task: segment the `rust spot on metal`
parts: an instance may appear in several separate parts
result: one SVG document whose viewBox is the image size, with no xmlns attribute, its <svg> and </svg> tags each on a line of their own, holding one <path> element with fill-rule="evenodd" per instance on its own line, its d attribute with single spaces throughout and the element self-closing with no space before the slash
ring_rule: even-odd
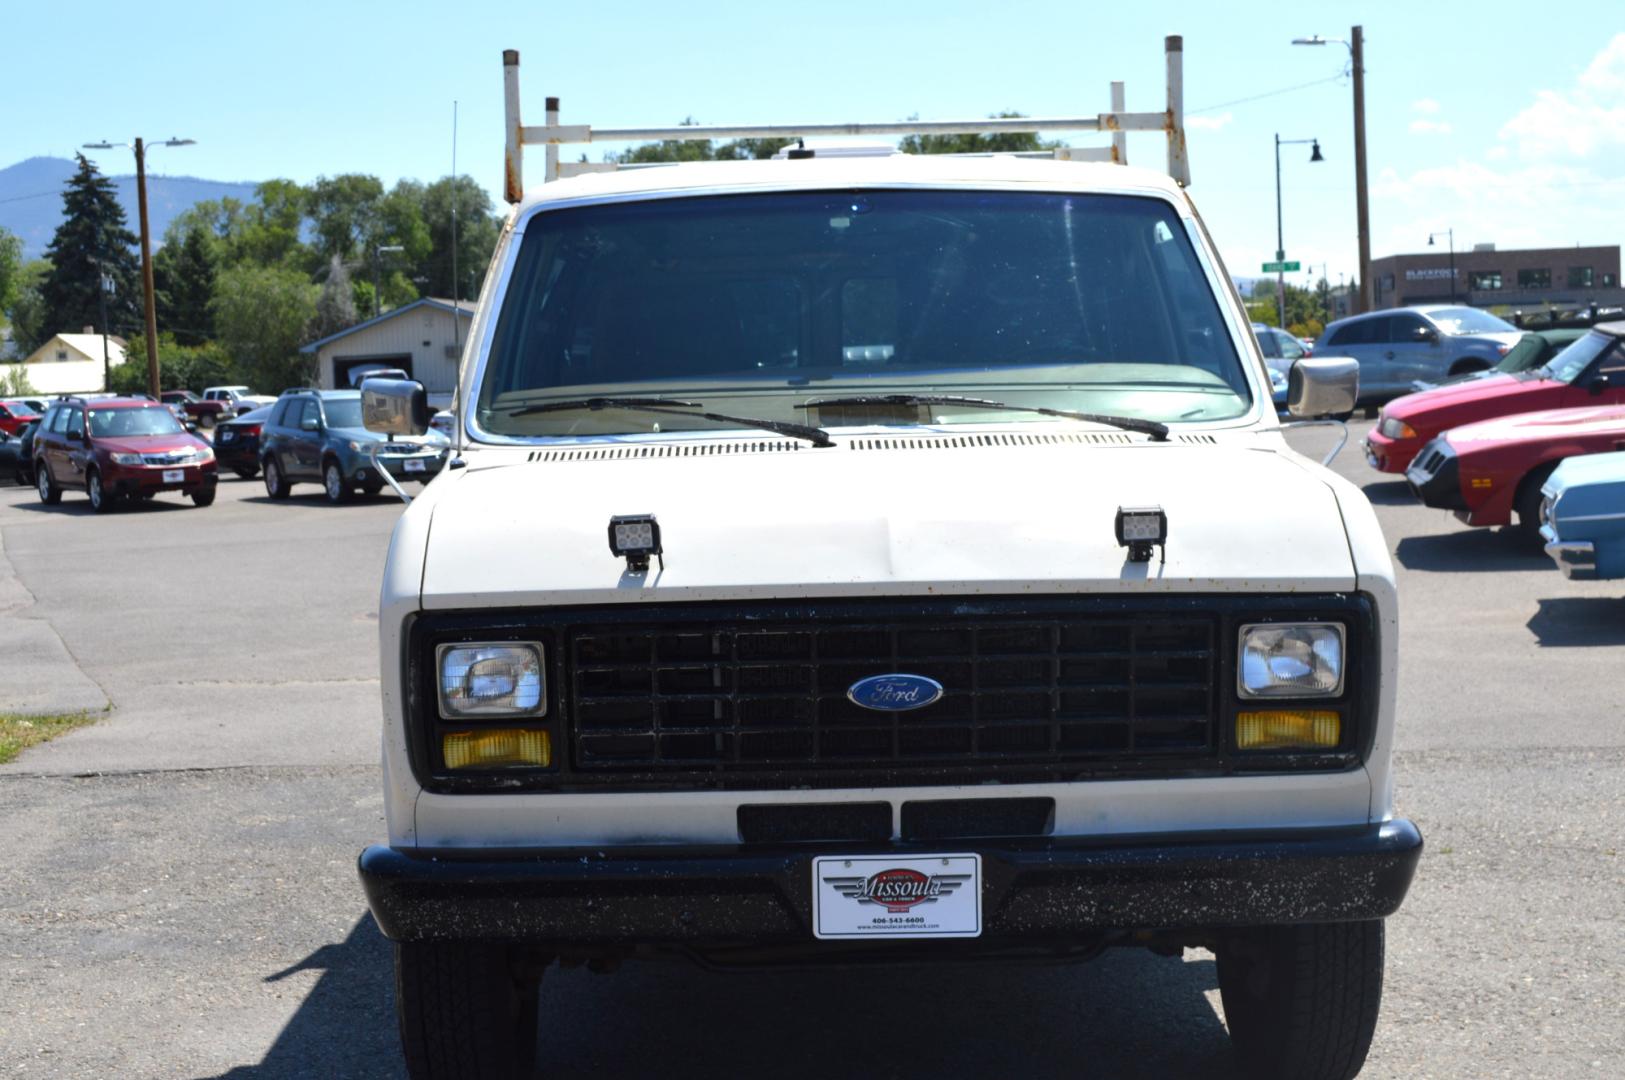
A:
<svg viewBox="0 0 1625 1080">
<path fill-rule="evenodd" d="M 1123 164 L 1119 148 L 1114 143 L 1110 149 L 1111 162 L 1115 164 Z"/>
<path fill-rule="evenodd" d="M 506 66 L 515 66 L 519 64 L 519 51 L 515 49 L 505 49 L 503 52 L 503 64 Z"/>
<path fill-rule="evenodd" d="M 1101 129 L 1107 131 L 1113 132 L 1122 130 L 1119 116 L 1115 113 L 1101 114 Z"/>
</svg>

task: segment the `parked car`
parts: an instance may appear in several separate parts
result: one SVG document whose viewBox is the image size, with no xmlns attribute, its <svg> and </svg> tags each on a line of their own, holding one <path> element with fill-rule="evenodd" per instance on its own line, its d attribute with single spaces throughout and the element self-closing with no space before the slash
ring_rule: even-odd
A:
<svg viewBox="0 0 1625 1080">
<path fill-rule="evenodd" d="M 1490 378 L 1498 374 L 1516 374 L 1541 368 L 1567 346 L 1585 335 L 1587 328 L 1566 328 L 1524 333 L 1517 344 L 1493 368 L 1459 374 L 1440 381 L 1416 380 L 1412 385 L 1412 392 L 1419 392 L 1469 381 Z"/>
<path fill-rule="evenodd" d="M 1492 368 L 1516 344 L 1522 333 L 1507 322 L 1476 308 L 1446 305 L 1427 305 L 1370 312 L 1339 320 L 1326 327 L 1316 346 L 1318 354 L 1350 356 L 1360 362 L 1360 403 L 1379 403 L 1408 392 L 1416 380 L 1441 381 L 1443 377 Z"/>
<path fill-rule="evenodd" d="M 32 449 L 34 436 L 40 425 L 41 418 L 37 418 L 27 423 L 12 440 L 16 453 L 13 475 L 17 484 L 21 486 L 34 486 L 34 471 Z"/>
<path fill-rule="evenodd" d="M 1582 455 L 1613 451 L 1625 444 L 1625 404 L 1599 407 L 1559 409 L 1510 416 L 1455 428 L 1431 440 L 1416 456 L 1405 473 L 1408 484 L 1425 505 L 1453 511 L 1458 519 L 1473 526 L 1508 525 L 1516 512 L 1519 525 L 1532 536 L 1538 528 L 1542 485 L 1563 460 Z"/>
<path fill-rule="evenodd" d="M 1540 531 L 1546 550 L 1567 577 L 1584 580 L 1625 578 L 1625 452 L 1616 451 L 1566 459 L 1541 486 Z"/>
<path fill-rule="evenodd" d="M 350 369 L 347 374 L 349 387 L 359 389 L 365 380 L 371 378 L 402 379 L 411 379 L 411 375 L 402 368 L 381 363 L 363 364 Z"/>
<path fill-rule="evenodd" d="M 0 429 L 0 476 L 10 476 L 15 478 L 17 483 L 21 484 L 25 482 L 22 478 L 21 459 L 21 434 L 14 434 Z"/>
<path fill-rule="evenodd" d="M 34 436 L 32 449 L 36 488 L 43 503 L 56 504 L 66 490 L 84 488 L 96 513 L 109 512 L 125 499 L 146 499 L 166 491 L 179 491 L 200 507 L 211 505 L 216 495 L 217 470 L 213 452 L 207 443 L 185 429 L 164 405 L 143 397 L 86 398 L 69 396 L 56 400 Z"/>
<path fill-rule="evenodd" d="M 212 386 L 205 389 L 201 397 L 192 396 L 181 403 L 187 414 L 203 427 L 212 427 L 222 419 L 228 419 L 274 403 L 276 399 L 268 396 L 250 394 L 248 386 Z M 181 392 L 168 392 L 174 395 Z"/>
<path fill-rule="evenodd" d="M 34 408 L 26 402 L 19 399 L 2 399 L 0 403 L 0 431 L 16 435 L 24 425 L 40 416 L 40 410 Z"/>
<path fill-rule="evenodd" d="M 1252 327 L 1270 372 L 1272 399 L 1278 414 L 1285 414 L 1291 366 L 1299 359 L 1312 354 L 1312 350 L 1307 344 L 1284 330 L 1261 323 L 1253 322 Z"/>
<path fill-rule="evenodd" d="M 371 448 L 379 442 L 378 460 L 397 480 L 417 480 L 426 483 L 440 472 L 448 456 L 443 441 L 426 438 L 389 440 L 365 429 L 362 422 L 359 390 L 299 390 L 285 391 L 262 426 L 260 462 L 267 491 L 274 499 L 287 498 L 294 483 L 319 482 L 331 503 L 348 501 L 358 488 L 369 494 L 377 493 L 385 484 L 372 464 Z"/>
<path fill-rule="evenodd" d="M 269 418 L 275 405 L 263 407 L 229 420 L 223 420 L 214 427 L 213 446 L 217 459 L 222 467 L 229 468 L 242 479 L 252 479 L 258 475 L 262 427 Z"/>
<path fill-rule="evenodd" d="M 1368 463 L 1380 472 L 1404 473 L 1419 450 L 1442 432 L 1466 424 L 1516 414 L 1589 405 L 1625 404 L 1625 349 L 1620 346 L 1625 334 L 1625 322 L 1614 322 L 1580 332 L 1580 337 L 1539 370 L 1512 375 L 1502 375 L 1445 386 L 1397 398 L 1385 405 L 1363 443 Z"/>
</svg>

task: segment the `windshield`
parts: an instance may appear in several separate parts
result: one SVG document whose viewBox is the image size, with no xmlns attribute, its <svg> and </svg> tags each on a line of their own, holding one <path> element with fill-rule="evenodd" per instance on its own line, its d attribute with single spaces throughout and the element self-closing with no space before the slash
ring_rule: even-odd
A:
<svg viewBox="0 0 1625 1080">
<path fill-rule="evenodd" d="M 322 403 L 327 425 L 336 428 L 362 428 L 360 400 L 357 396 L 350 398 L 325 398 Z"/>
<path fill-rule="evenodd" d="M 1501 319 L 1486 312 L 1473 308 L 1462 307 L 1441 309 L 1425 313 L 1445 334 L 1502 333 L 1518 333 L 1517 328 Z"/>
<path fill-rule="evenodd" d="M 1599 357 L 1617 344 L 1619 339 L 1607 334 L 1592 332 L 1580 338 L 1561 351 L 1548 362 L 1544 369 L 1549 377 L 1564 383 L 1571 383 Z"/>
<path fill-rule="evenodd" d="M 108 409 L 91 409 L 88 413 L 92 436 L 99 437 L 142 436 L 180 434 L 183 429 L 170 410 L 160 405 L 143 407 Z"/>
<path fill-rule="evenodd" d="M 891 190 L 744 195 L 643 201 L 540 213 L 527 224 L 477 400 L 477 423 L 502 435 L 603 434 L 716 428 L 711 420 L 610 409 L 515 413 L 545 401 L 598 396 L 655 395 L 701 402 L 710 411 L 824 424 L 1054 422 L 1025 413 L 943 408 L 869 411 L 798 409 L 808 401 L 857 394 L 940 393 L 1162 421 L 1226 419 L 1244 414 L 1252 405 L 1240 359 L 1184 226 L 1167 202 L 1143 197 L 1028 193 Z"/>
</svg>

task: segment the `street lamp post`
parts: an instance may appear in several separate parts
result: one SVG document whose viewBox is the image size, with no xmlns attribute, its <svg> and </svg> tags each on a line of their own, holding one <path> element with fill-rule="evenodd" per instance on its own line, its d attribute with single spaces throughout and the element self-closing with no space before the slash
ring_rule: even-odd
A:
<svg viewBox="0 0 1625 1080">
<path fill-rule="evenodd" d="M 1282 140 L 1277 132 L 1274 137 L 1275 143 L 1275 163 L 1278 243 L 1276 258 L 1278 280 L 1277 286 L 1279 329 L 1286 330 L 1284 279 L 1284 262 L 1285 258 L 1281 184 L 1281 170 L 1280 149 L 1281 145 L 1312 144 L 1311 163 L 1318 163 L 1324 160 L 1318 145 L 1318 140 L 1313 138 L 1305 139 Z"/>
<path fill-rule="evenodd" d="M 1358 280 L 1359 298 L 1356 313 L 1371 310 L 1372 298 L 1370 275 L 1370 241 L 1364 96 L 1363 27 L 1352 26 L 1350 39 L 1328 39 L 1318 35 L 1293 39 L 1292 44 L 1318 46 L 1334 43 L 1344 44 L 1349 50 L 1352 79 L 1358 254 Z"/>
<path fill-rule="evenodd" d="M 138 197 L 144 302 L 144 318 L 148 371 L 149 393 L 157 401 L 161 394 L 156 336 L 155 289 L 151 255 L 150 232 L 145 167 L 146 144 L 140 136 L 132 143 L 114 143 L 106 141 L 83 144 L 83 148 L 100 149 L 127 147 L 133 150 L 137 167 Z M 195 140 L 173 138 L 153 145 L 175 147 L 195 144 Z"/>
<path fill-rule="evenodd" d="M 1457 279 L 1454 255 L 1453 232 L 1453 227 L 1446 229 L 1442 234 L 1447 235 L 1449 247 L 1450 303 L 1456 303 L 1456 283 Z M 1435 237 L 1442 233 L 1434 232 L 1428 234 L 1428 246 L 1435 246 Z"/>
<path fill-rule="evenodd" d="M 373 267 L 374 301 L 374 319 L 381 315 L 381 299 L 379 265 L 379 257 L 384 253 L 395 253 L 404 252 L 404 245 L 382 245 L 374 248 L 372 261 Z"/>
</svg>

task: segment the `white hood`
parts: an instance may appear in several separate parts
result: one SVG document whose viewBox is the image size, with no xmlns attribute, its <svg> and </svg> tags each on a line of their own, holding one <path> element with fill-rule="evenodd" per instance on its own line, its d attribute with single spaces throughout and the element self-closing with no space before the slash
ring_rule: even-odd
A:
<svg viewBox="0 0 1625 1080">
<path fill-rule="evenodd" d="M 526 451 L 475 450 L 468 467 L 441 476 L 414 512 L 431 512 L 421 602 L 428 609 L 807 596 L 1117 592 L 1352 591 L 1357 579 L 1339 507 L 1329 484 L 1279 442 L 1248 433 L 1213 444 L 1043 445 L 854 449 L 881 440 L 841 441 L 837 447 L 703 455 L 528 461 Z M 666 566 L 634 575 L 607 548 L 610 516 L 645 513 L 659 518 Z M 1166 562 L 1129 563 L 1113 532 L 1117 508 L 1160 504 L 1169 519 Z"/>
</svg>

